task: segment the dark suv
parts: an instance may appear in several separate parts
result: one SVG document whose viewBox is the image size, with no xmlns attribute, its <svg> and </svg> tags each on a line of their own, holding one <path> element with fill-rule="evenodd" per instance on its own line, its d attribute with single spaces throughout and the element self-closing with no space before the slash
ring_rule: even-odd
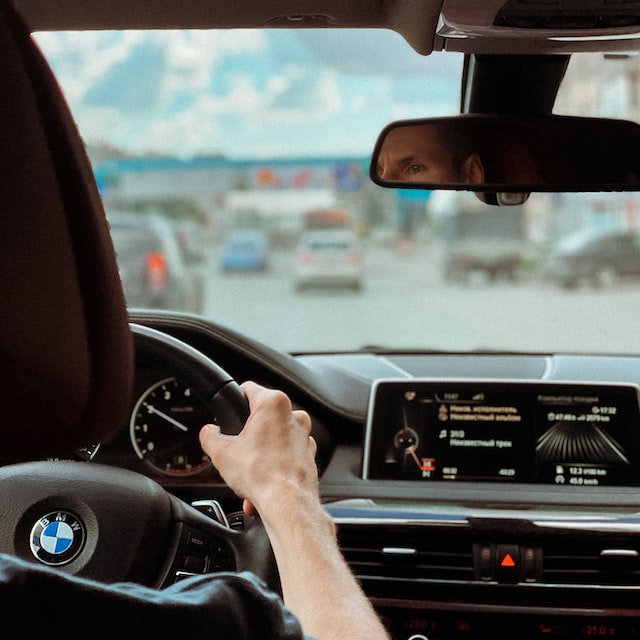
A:
<svg viewBox="0 0 640 640">
<path fill-rule="evenodd" d="M 168 221 L 159 216 L 125 212 L 109 212 L 108 217 L 126 299 L 129 307 L 173 309 L 178 311 L 197 312 L 201 311 L 201 287 L 196 272 L 188 266 L 177 242 L 174 231 Z"/>
<path fill-rule="evenodd" d="M 632 231 L 622 231 L 596 232 L 591 231 L 571 235 L 564 239 L 542 265 L 542 273 L 545 278 L 557 282 L 568 289 L 585 283 L 598 287 L 606 287 L 623 278 L 633 277 L 640 278 L 640 236 Z"/>
</svg>

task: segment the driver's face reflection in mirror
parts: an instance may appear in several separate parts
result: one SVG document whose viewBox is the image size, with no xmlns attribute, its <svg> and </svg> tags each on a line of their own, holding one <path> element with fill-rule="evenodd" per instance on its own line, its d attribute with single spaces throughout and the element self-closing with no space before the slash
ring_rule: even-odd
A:
<svg viewBox="0 0 640 640">
<path fill-rule="evenodd" d="M 387 134 L 379 154 L 377 168 L 378 178 L 389 181 L 443 184 L 482 184 L 485 178 L 483 165 L 479 155 L 471 150 L 464 141 L 451 139 L 438 125 L 400 126 Z"/>
</svg>

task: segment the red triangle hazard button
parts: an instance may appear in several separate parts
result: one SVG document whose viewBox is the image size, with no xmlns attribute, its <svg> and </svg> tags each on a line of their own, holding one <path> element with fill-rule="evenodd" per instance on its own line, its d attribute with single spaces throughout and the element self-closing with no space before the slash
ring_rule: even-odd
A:
<svg viewBox="0 0 640 640">
<path fill-rule="evenodd" d="M 515 567 L 516 565 L 515 561 L 510 553 L 506 553 L 503 557 L 500 563 L 501 567 Z"/>
<path fill-rule="evenodd" d="M 517 545 L 503 544 L 496 545 L 495 566 L 495 576 L 498 582 L 513 583 L 517 583 L 520 579 L 520 550 Z"/>
</svg>

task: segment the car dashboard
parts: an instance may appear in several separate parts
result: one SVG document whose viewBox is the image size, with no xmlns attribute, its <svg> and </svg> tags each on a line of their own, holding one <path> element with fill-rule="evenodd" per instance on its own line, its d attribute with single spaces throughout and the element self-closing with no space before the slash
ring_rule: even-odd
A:
<svg viewBox="0 0 640 640">
<path fill-rule="evenodd" d="M 240 382 L 248 379 L 288 392 L 295 407 L 305 409 L 312 417 L 322 500 L 337 525 L 339 546 L 394 639 L 510 637 L 516 627 L 521 638 L 640 637 L 640 413 L 639 409 L 640 357 L 606 355 L 394 352 L 370 349 L 352 353 L 284 354 L 195 315 L 132 310 L 131 321 L 169 333 L 208 356 Z M 142 472 L 185 501 L 216 500 L 241 528 L 240 503 L 199 450 L 196 433 L 209 416 L 193 406 L 175 372 L 137 360 L 130 420 L 115 439 L 98 447 L 94 461 Z"/>
</svg>

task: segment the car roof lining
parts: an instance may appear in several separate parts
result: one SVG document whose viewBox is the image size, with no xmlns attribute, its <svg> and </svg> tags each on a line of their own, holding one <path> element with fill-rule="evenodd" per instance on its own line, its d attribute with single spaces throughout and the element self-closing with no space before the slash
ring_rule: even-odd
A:
<svg viewBox="0 0 640 640">
<path fill-rule="evenodd" d="M 542 54 L 565 54 L 580 51 L 627 51 L 640 49 L 640 17 L 637 25 L 599 28 L 559 28 L 553 24 L 542 26 L 533 21 L 530 28 L 498 25 L 499 16 L 506 4 L 529 12 L 536 3 L 517 0 L 428 0 L 283 0 L 245 0 L 241 2 L 214 2 L 210 0 L 146 0 L 142 3 L 117 0 L 12 0 L 31 31 L 149 29 L 313 28 L 376 28 L 393 30 L 402 36 L 415 51 L 424 55 L 440 50 L 467 53 L 502 54 L 526 54 L 534 50 Z M 603 0 L 595 0 L 583 6 L 573 0 L 557 0 L 552 8 L 545 2 L 542 10 L 593 12 L 597 17 L 621 10 L 619 4 Z M 633 11 L 637 0 L 626 0 L 625 6 L 631 2 Z"/>
</svg>

